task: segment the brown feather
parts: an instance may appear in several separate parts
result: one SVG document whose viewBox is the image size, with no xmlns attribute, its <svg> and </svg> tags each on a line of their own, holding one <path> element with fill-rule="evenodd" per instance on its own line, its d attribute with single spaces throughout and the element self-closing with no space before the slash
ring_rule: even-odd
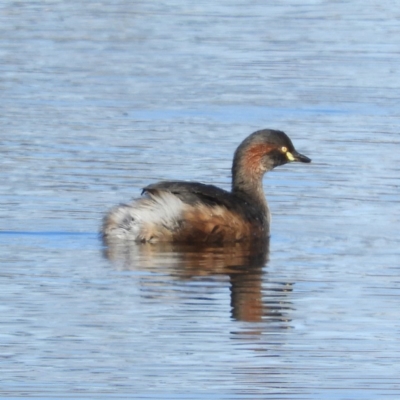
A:
<svg viewBox="0 0 400 400">
<path fill-rule="evenodd" d="M 244 169 L 244 173 L 249 177 L 258 176 L 265 172 L 263 165 L 262 160 L 265 155 L 270 153 L 272 150 L 276 149 L 276 145 L 264 144 L 256 143 L 248 148 L 244 157 L 243 158 L 242 165 Z"/>
<path fill-rule="evenodd" d="M 174 240 L 182 242 L 204 242 L 208 243 L 231 242 L 235 242 L 264 237 L 266 236 L 265 230 L 261 223 L 257 221 L 250 222 L 237 213 L 221 206 L 210 206 L 202 204 L 198 204 L 195 206 L 186 206 L 183 212 L 183 223 L 181 229 L 173 235 Z"/>
</svg>

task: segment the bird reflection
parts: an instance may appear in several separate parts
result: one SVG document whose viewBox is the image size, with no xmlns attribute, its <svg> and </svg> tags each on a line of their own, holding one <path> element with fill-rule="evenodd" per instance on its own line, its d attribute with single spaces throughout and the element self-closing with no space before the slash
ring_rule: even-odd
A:
<svg viewBox="0 0 400 400">
<path fill-rule="evenodd" d="M 221 276 L 228 277 L 229 281 L 231 297 L 231 317 L 237 320 L 251 322 L 259 322 L 263 320 L 284 323 L 282 327 L 286 329 L 288 320 L 287 313 L 291 306 L 285 299 L 292 289 L 289 283 L 269 282 L 266 278 L 266 266 L 268 262 L 269 248 L 269 240 L 250 243 L 236 243 L 222 246 L 176 244 L 172 243 L 159 243 L 155 244 L 147 243 L 139 244 L 131 242 L 105 242 L 104 255 L 117 270 L 142 270 L 159 273 L 166 273 L 177 279 L 192 279 L 198 277 L 210 277 Z"/>
</svg>

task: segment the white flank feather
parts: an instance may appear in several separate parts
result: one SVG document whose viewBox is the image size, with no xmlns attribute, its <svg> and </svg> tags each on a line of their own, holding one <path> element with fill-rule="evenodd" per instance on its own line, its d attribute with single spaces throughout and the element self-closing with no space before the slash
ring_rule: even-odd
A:
<svg viewBox="0 0 400 400">
<path fill-rule="evenodd" d="M 126 205 L 121 205 L 111 210 L 105 219 L 103 227 L 103 235 L 109 238 L 125 238 L 129 240 L 142 241 L 158 241 L 162 236 L 170 234 L 179 227 L 181 221 L 184 204 L 181 200 L 171 193 L 166 191 L 160 191 L 155 194 L 148 194 L 148 197 L 142 198 Z"/>
</svg>

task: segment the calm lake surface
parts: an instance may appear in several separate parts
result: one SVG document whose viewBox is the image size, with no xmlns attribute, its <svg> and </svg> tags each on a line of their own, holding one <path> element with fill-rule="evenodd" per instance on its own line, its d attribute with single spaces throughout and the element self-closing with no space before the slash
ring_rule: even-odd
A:
<svg viewBox="0 0 400 400">
<path fill-rule="evenodd" d="M 392 1 L 202 1 L 194 3 L 182 1 L 10 1 L 0 3 L 0 224 L 0 397 L 5 398 L 101 398 L 122 397 L 142 399 L 400 399 L 400 256 L 399 243 L 400 111 L 400 9 Z M 252 131 L 268 127 L 286 131 L 299 151 L 313 159 L 313 164 L 291 164 L 277 169 L 265 176 L 264 184 L 273 217 L 269 248 L 148 245 L 117 245 L 105 247 L 97 236 L 102 217 L 111 206 L 140 195 L 143 186 L 161 179 L 199 180 L 229 189 L 231 160 L 237 144 Z"/>
</svg>

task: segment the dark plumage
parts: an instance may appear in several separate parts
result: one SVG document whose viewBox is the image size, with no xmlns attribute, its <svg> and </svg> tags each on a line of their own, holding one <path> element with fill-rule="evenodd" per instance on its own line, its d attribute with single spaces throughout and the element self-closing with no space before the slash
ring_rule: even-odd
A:
<svg viewBox="0 0 400 400">
<path fill-rule="evenodd" d="M 262 189 L 262 180 L 264 173 L 287 162 L 298 161 L 308 163 L 310 159 L 297 152 L 288 136 L 284 132 L 272 130 L 261 130 L 252 134 L 241 143 L 235 152 L 232 169 L 232 191 L 228 192 L 215 186 L 195 182 L 167 181 L 151 184 L 143 189 L 143 197 L 128 205 L 117 206 L 104 219 L 102 233 L 105 238 L 125 238 L 138 241 L 214 242 L 230 242 L 259 239 L 268 237 L 270 216 L 268 206 Z"/>
</svg>

